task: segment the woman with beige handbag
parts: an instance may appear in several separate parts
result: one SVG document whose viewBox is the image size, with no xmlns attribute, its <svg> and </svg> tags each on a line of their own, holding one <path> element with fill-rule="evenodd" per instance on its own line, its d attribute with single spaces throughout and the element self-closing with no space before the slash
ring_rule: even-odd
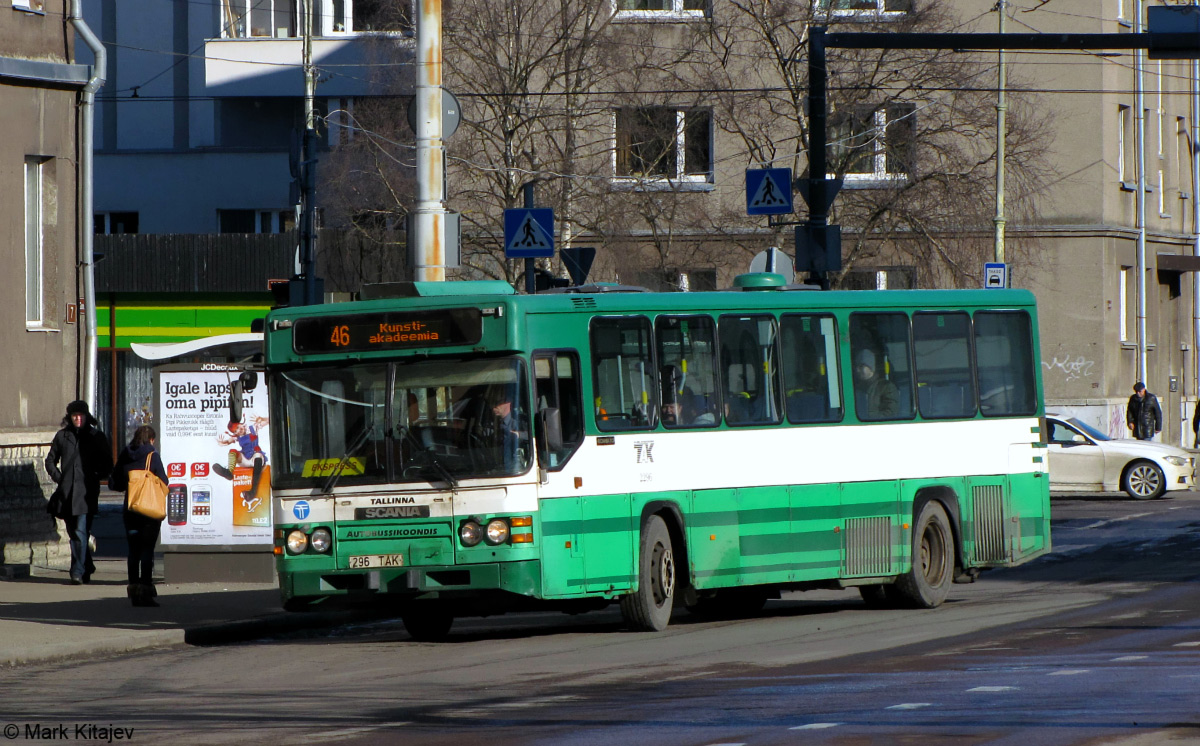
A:
<svg viewBox="0 0 1200 746">
<path fill-rule="evenodd" d="M 119 456 L 110 479 L 109 488 L 127 493 L 123 520 L 129 547 L 127 564 L 129 583 L 127 593 L 134 606 L 159 607 L 153 583 L 154 550 L 161 530 L 162 514 L 159 505 L 153 505 L 148 511 L 132 493 L 159 492 L 159 487 L 153 480 L 161 480 L 161 494 L 165 497 L 168 480 L 164 466 L 155 448 L 156 432 L 150 425 L 143 425 L 136 430 L 130 443 Z M 148 481 L 147 485 L 142 486 L 142 481 Z"/>
</svg>

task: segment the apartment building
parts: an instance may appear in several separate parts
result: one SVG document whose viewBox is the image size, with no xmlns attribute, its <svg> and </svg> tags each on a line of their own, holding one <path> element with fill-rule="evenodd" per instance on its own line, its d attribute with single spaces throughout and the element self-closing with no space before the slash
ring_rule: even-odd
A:
<svg viewBox="0 0 1200 746">
<path fill-rule="evenodd" d="M 567 14 L 562 4 L 528 0 L 494 13 L 495 2 L 461 0 L 446 8 L 446 77 L 463 104 L 463 127 L 448 143 L 448 206 L 463 213 L 465 271 L 507 277 L 519 270 L 496 259 L 501 209 L 520 204 L 522 182 L 536 179 L 539 205 L 555 206 L 564 245 L 598 245 L 596 277 L 694 289 L 725 285 L 767 244 L 792 250 L 792 228 L 745 216 L 744 171 L 769 164 L 804 173 L 806 130 L 805 34 L 812 22 L 842 31 L 996 31 L 999 13 L 972 0 L 829 0 L 771 5 L 778 15 L 758 24 L 725 0 L 579 0 L 580 13 Z M 1013 285 L 1034 290 L 1042 308 L 1042 367 L 1049 404 L 1120 435 L 1129 388 L 1140 375 L 1161 398 L 1167 423 L 1162 439 L 1189 445 L 1197 384 L 1193 147 L 1193 73 L 1190 61 L 1146 61 L 1129 51 L 1009 53 L 1007 243 Z M 290 226 L 286 132 L 298 121 L 301 90 L 298 0 L 217 0 L 212 4 L 152 1 L 136 5 L 97 3 L 88 13 L 116 61 L 101 100 L 96 230 L 114 232 L 271 232 Z M 831 54 L 830 159 L 845 184 L 833 206 L 842 227 L 846 287 L 964 286 L 982 281 L 982 263 L 992 259 L 997 54 L 949 52 L 924 60 L 890 57 L 865 78 L 863 57 Z M 355 115 L 363 98 L 406 94 L 412 43 L 406 2 L 315 0 L 319 32 L 313 50 L 322 74 L 316 90 L 329 146 L 345 143 L 362 123 Z M 1005 0 L 1008 31 L 1130 34 L 1150 0 L 1068 0 L 1023 4 Z M 517 66 L 511 50 L 541 60 L 529 75 L 504 77 L 495 65 Z M 1139 183 L 1143 184 L 1144 225 L 1138 220 Z"/>
<path fill-rule="evenodd" d="M 3 0 L 0 4 L 0 133 L 0 250 L 9 269 L 0 280 L 0 346 L 5 350 L 0 365 L 0 526 L 0 565 L 54 564 L 69 556 L 64 537 L 43 508 L 52 489 L 41 463 L 71 399 L 87 398 L 83 388 L 80 310 L 83 285 L 77 266 L 81 257 L 80 220 L 81 92 L 92 72 L 75 61 L 74 35 L 66 0 Z"/>
</svg>

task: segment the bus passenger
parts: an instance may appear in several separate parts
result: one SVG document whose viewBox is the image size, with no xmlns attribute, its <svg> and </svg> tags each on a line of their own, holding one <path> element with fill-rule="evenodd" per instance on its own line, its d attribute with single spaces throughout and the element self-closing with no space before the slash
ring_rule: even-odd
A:
<svg viewBox="0 0 1200 746">
<path fill-rule="evenodd" d="M 898 390 L 894 383 L 877 374 L 875 353 L 867 349 L 863 349 L 858 353 L 854 370 L 855 378 L 856 407 L 860 416 L 869 419 L 883 419 L 896 416 L 899 410 L 898 401 Z"/>
</svg>

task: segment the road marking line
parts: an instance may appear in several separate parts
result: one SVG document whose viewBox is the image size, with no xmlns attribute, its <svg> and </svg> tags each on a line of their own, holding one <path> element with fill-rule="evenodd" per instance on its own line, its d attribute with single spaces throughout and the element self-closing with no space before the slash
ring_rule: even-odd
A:
<svg viewBox="0 0 1200 746">
<path fill-rule="evenodd" d="M 791 727 L 789 730 L 811 730 L 832 728 L 843 724 L 841 723 L 812 723 L 807 725 Z"/>
<path fill-rule="evenodd" d="M 391 728 L 408 725 L 410 721 L 399 721 L 395 722 L 381 723 L 377 725 L 360 727 L 334 731 L 316 736 L 308 736 L 304 739 L 311 742 L 329 741 L 334 740 L 341 740 L 365 733 Z"/>
<path fill-rule="evenodd" d="M 890 706 L 884 709 L 893 710 L 912 710 L 932 706 L 932 703 L 903 703 L 896 705 Z"/>
<path fill-rule="evenodd" d="M 1096 522 L 1085 526 L 1079 527 L 1079 530 L 1086 530 L 1100 527 L 1114 523 L 1130 520 L 1137 518 L 1153 515 L 1152 513 L 1142 513 L 1138 514 L 1133 514 L 1116 518 Z"/>
<path fill-rule="evenodd" d="M 1195 647 L 1200 646 L 1200 641 L 1190 641 L 1188 642 L 1183 642 L 1174 644 L 1173 647 Z"/>
<path fill-rule="evenodd" d="M 1085 674 L 1091 671 L 1087 669 L 1065 669 L 1052 672 L 1046 675 L 1053 676 L 1063 676 Z"/>
<path fill-rule="evenodd" d="M 1150 656 L 1142 655 L 1128 655 L 1126 656 L 1122 656 L 1111 659 L 1112 662 L 1122 662 L 1146 659 Z"/>
<path fill-rule="evenodd" d="M 1017 690 L 1019 687 L 1009 686 L 980 686 L 965 690 L 968 692 L 1000 692 Z"/>
</svg>

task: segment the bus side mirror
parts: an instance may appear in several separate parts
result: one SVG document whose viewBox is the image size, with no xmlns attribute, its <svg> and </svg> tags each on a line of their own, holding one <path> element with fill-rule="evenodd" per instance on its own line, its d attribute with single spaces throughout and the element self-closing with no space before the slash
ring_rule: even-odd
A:
<svg viewBox="0 0 1200 746">
<path fill-rule="evenodd" d="M 229 422 L 241 422 L 242 418 L 242 410 L 243 388 L 242 380 L 240 379 L 235 381 L 230 384 L 229 405 Z"/>
<path fill-rule="evenodd" d="M 545 452 L 554 453 L 561 452 L 564 447 L 562 435 L 560 409 L 549 407 L 545 407 L 538 412 L 539 433 Z"/>
<path fill-rule="evenodd" d="M 258 376 L 256 372 L 252 371 L 243 371 L 239 376 L 238 382 L 240 383 L 244 392 L 254 391 L 258 383 Z"/>
</svg>

